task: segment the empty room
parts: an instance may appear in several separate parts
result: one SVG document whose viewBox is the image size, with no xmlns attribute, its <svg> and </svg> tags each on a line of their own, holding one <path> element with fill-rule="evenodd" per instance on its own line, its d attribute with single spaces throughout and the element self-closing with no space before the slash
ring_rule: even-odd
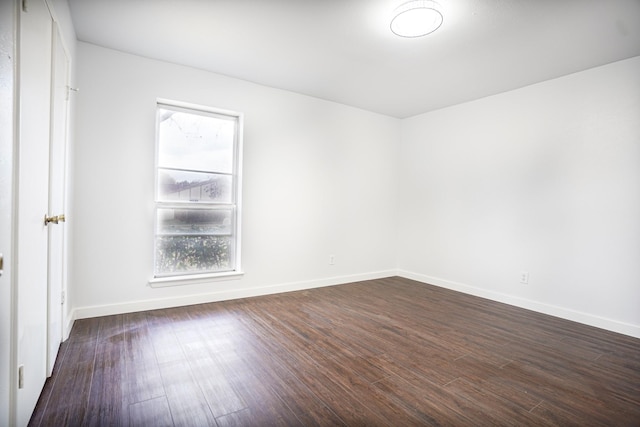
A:
<svg viewBox="0 0 640 427">
<path fill-rule="evenodd" d="M 640 426 L 640 0 L 9 0 L 0 4 L 0 328 L 0 426 L 494 426 Z"/>
</svg>

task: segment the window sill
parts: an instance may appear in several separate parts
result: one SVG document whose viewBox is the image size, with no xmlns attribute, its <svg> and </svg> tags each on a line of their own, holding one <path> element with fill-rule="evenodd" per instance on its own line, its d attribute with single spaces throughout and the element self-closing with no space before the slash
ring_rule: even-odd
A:
<svg viewBox="0 0 640 427">
<path fill-rule="evenodd" d="M 229 271 L 231 272 L 213 273 L 206 274 L 186 275 L 153 278 L 148 281 L 150 287 L 155 288 L 184 285 L 231 280 L 236 280 L 241 278 L 245 274 L 240 271 Z"/>
</svg>

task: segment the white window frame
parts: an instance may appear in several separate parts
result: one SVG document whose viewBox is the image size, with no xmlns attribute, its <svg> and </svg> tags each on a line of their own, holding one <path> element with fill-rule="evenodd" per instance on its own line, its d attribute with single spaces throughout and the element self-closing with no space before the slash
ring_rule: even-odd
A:
<svg viewBox="0 0 640 427">
<path fill-rule="evenodd" d="M 159 108 L 166 108 L 196 114 L 201 113 L 231 117 L 236 121 L 236 127 L 234 147 L 234 158 L 232 172 L 232 180 L 233 184 L 231 205 L 233 214 L 232 225 L 232 236 L 234 249 L 232 269 L 223 271 L 199 272 L 190 273 L 186 272 L 156 276 L 155 270 L 157 249 L 156 245 L 158 209 L 165 208 L 184 208 L 190 206 L 194 208 L 203 209 L 203 204 L 184 202 L 159 201 L 158 195 L 159 163 L 159 122 L 156 115 L 155 156 L 154 171 L 155 175 L 154 188 L 154 221 L 152 278 L 148 281 L 151 287 L 159 287 L 234 279 L 240 278 L 243 274 L 241 266 L 241 240 L 242 162 L 243 131 L 244 119 L 243 114 L 238 112 L 183 102 L 158 98 L 156 104 L 156 114 Z"/>
</svg>

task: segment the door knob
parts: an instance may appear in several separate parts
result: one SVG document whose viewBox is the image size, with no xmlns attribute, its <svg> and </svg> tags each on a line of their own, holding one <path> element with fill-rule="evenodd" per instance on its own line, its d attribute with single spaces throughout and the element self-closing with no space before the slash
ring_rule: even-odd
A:
<svg viewBox="0 0 640 427">
<path fill-rule="evenodd" d="M 65 222 L 66 219 L 64 214 L 59 215 L 50 217 L 45 214 L 44 220 L 44 224 L 47 225 L 50 223 L 58 224 L 60 222 Z"/>
</svg>

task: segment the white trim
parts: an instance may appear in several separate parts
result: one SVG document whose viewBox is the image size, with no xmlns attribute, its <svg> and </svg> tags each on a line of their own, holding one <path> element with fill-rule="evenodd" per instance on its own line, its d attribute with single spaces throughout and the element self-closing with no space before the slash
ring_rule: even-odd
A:
<svg viewBox="0 0 640 427">
<path fill-rule="evenodd" d="M 75 321 L 75 313 L 73 312 L 68 315 L 64 316 L 63 323 L 63 338 L 62 336 L 63 341 L 66 341 L 69 337 Z"/>
<path fill-rule="evenodd" d="M 483 289 L 460 283 L 404 270 L 384 270 L 367 273 L 341 276 L 305 281 L 269 285 L 260 287 L 226 290 L 204 294 L 145 300 L 120 304 L 80 307 L 75 308 L 67 320 L 67 335 L 75 320 L 79 319 L 134 312 L 175 307 L 267 295 L 309 289 L 398 276 L 424 283 L 476 296 L 545 314 L 619 333 L 633 337 L 640 338 L 640 326 L 601 317 L 582 312 Z"/>
<path fill-rule="evenodd" d="M 631 336 L 636 338 L 640 338 L 640 326 L 598 316 L 570 309 L 510 295 L 478 288 L 473 286 L 435 277 L 398 269 L 397 275 L 401 277 L 476 296 L 522 308 L 572 321 Z"/>
<path fill-rule="evenodd" d="M 219 108 L 186 102 L 167 99 L 165 98 L 156 98 L 156 105 L 163 105 L 169 107 L 175 107 L 187 110 L 198 110 L 204 112 L 211 113 L 219 115 L 235 117 L 239 119 L 243 117 L 243 113 L 238 112 Z M 191 111 L 185 111 L 188 112 L 193 112 Z"/>
<path fill-rule="evenodd" d="M 244 128 L 244 113 L 235 113 L 237 118 L 236 127 L 235 161 L 234 176 L 233 182 L 235 186 L 234 190 L 235 200 L 235 221 L 234 258 L 234 264 L 236 271 L 242 272 L 242 249 L 241 245 L 242 239 L 242 196 L 243 192 L 242 185 L 243 176 Z"/>
<path fill-rule="evenodd" d="M 187 275 L 156 277 L 149 279 L 148 284 L 153 288 L 163 287 L 184 285 L 208 282 L 212 282 L 236 279 L 240 279 L 244 274 L 243 272 L 233 271 L 228 272 L 214 273 Z"/>
<path fill-rule="evenodd" d="M 204 294 L 193 295 L 145 300 L 119 304 L 112 304 L 96 306 L 78 307 L 74 309 L 71 318 L 80 319 L 142 311 L 167 308 L 214 302 L 259 296 L 330 286 L 350 283 L 359 281 L 379 279 L 395 276 L 396 270 L 385 270 L 376 272 L 341 276 L 306 281 L 276 284 L 258 287 L 226 290 Z"/>
<path fill-rule="evenodd" d="M 21 9 L 18 1 L 4 2 L 0 5 L 0 34 L 3 53 L 9 53 L 0 60 L 3 87 L 6 87 L 6 95 L 0 102 L 2 122 L 7 124 L 0 132 L 0 151 L 3 156 L 2 176 L 0 186 L 3 193 L 0 217 L 2 221 L 2 239 L 0 250 L 4 255 L 4 272 L 0 281 L 2 293 L 0 332 L 3 336 L 2 343 L 4 347 L 0 359 L 0 380 L 3 392 L 0 401 L 0 424 L 15 425 L 17 417 L 17 397 L 18 336 L 17 321 L 18 317 L 17 306 L 17 264 L 18 186 L 19 118 L 20 106 L 19 102 L 20 30 L 20 17 Z"/>
<path fill-rule="evenodd" d="M 205 279 L 211 281 L 223 280 L 242 275 L 241 251 L 242 225 L 242 164 L 243 142 L 244 114 L 239 112 L 213 107 L 161 98 L 156 98 L 155 161 L 154 171 L 155 177 L 154 202 L 154 263 L 153 270 L 155 275 L 157 251 L 156 243 L 158 235 L 158 210 L 162 208 L 217 209 L 230 208 L 232 213 L 233 230 L 230 236 L 232 244 L 232 258 L 230 262 L 234 270 L 228 274 L 211 272 L 202 274 L 173 276 L 155 276 L 149 280 L 149 285 L 153 287 L 170 286 L 200 282 Z M 235 121 L 235 127 L 233 149 L 233 166 L 231 175 L 233 186 L 231 203 L 200 203 L 196 205 L 179 201 L 160 201 L 158 193 L 159 145 L 160 123 L 158 113 L 159 108 L 170 109 L 190 114 L 198 114 L 208 117 L 216 117 Z"/>
</svg>

